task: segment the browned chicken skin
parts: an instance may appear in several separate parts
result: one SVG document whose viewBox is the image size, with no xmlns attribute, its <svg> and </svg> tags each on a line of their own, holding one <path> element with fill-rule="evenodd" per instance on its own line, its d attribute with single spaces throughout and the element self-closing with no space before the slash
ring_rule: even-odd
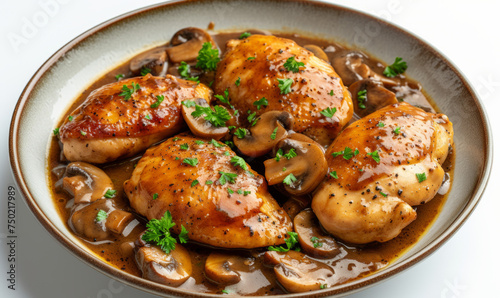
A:
<svg viewBox="0 0 500 298">
<path fill-rule="evenodd" d="M 397 236 L 401 230 L 416 218 L 416 213 L 411 206 L 422 204 L 430 200 L 435 196 L 443 181 L 444 171 L 441 166 L 444 161 L 453 142 L 453 133 L 452 124 L 445 115 L 427 113 L 406 103 L 401 103 L 386 107 L 353 123 L 343 131 L 327 150 L 326 155 L 330 172 L 335 171 L 337 179 L 330 175 L 318 188 L 314 195 L 312 207 L 324 228 L 333 235 L 351 243 L 366 243 L 374 241 L 387 241 Z M 348 146 L 352 151 L 354 156 L 350 157 L 345 155 Z M 380 159 L 379 163 L 373 154 L 376 150 Z M 338 151 L 336 158 L 331 154 Z M 360 153 L 354 155 L 356 148 Z"/>
<path fill-rule="evenodd" d="M 186 99 L 200 97 L 210 101 L 211 91 L 205 85 L 176 78 L 169 75 L 165 78 L 148 75 L 141 77 L 135 77 L 106 85 L 92 92 L 84 103 L 73 112 L 60 128 L 60 132 L 64 154 L 69 161 L 84 161 L 92 163 L 106 163 L 120 158 L 129 157 L 142 151 L 157 142 L 180 131 L 185 126 L 181 113 L 181 102 Z M 138 84 L 140 89 L 132 93 L 129 99 L 122 95 L 124 85 L 131 89 L 133 84 Z M 157 96 L 163 96 L 163 101 L 156 107 L 150 107 L 158 101 Z"/>
<path fill-rule="evenodd" d="M 244 123 L 249 111 L 256 112 L 258 116 L 267 111 L 273 110 L 288 111 L 296 118 L 294 130 L 308 136 L 325 146 L 329 145 L 336 136 L 352 117 L 353 109 L 350 94 L 340 78 L 329 64 L 298 45 L 293 40 L 272 36 L 253 35 L 243 40 L 230 40 L 227 44 L 227 50 L 217 68 L 214 89 L 215 94 L 223 94 L 227 88 L 229 94 L 230 102 L 239 111 L 240 123 Z M 284 65 L 288 58 L 295 56 L 296 61 L 304 63 L 297 73 L 287 70 Z M 279 79 L 293 78 L 290 94 L 280 94 Z M 326 117 L 319 112 L 327 108 L 338 109 L 332 118 Z M 258 109 L 254 102 L 265 97 L 270 105 Z"/>
<path fill-rule="evenodd" d="M 292 230 L 291 220 L 267 191 L 267 185 L 263 177 L 248 167 L 248 171 L 230 163 L 231 158 L 237 155 L 228 147 L 221 144 L 215 145 L 206 140 L 201 145 L 194 142 L 200 139 L 184 133 L 148 150 L 137 165 L 130 180 L 124 182 L 124 189 L 130 201 L 131 206 L 140 214 L 145 216 L 150 220 L 154 218 L 160 219 L 169 210 L 176 225 L 172 228 L 175 233 L 179 233 L 183 224 L 187 229 L 191 240 L 219 247 L 232 248 L 252 248 L 283 244 L 287 233 Z M 232 184 L 228 178 L 222 186 L 220 179 L 222 175 L 220 172 L 237 174 Z M 191 166 L 186 159 L 196 159 L 198 164 Z"/>
</svg>

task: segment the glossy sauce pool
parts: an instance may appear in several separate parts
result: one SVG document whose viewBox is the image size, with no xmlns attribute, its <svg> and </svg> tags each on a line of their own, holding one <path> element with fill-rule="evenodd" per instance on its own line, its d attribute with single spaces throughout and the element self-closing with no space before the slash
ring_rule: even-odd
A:
<svg viewBox="0 0 500 298">
<path fill-rule="evenodd" d="M 316 259 L 328 264 L 334 269 L 338 284 L 365 276 L 385 267 L 414 245 L 436 219 L 448 195 L 441 192 L 427 204 L 416 207 L 418 215 L 417 219 L 402 231 L 398 237 L 388 242 L 354 246 L 340 241 L 341 253 L 331 259 Z M 264 264 L 262 256 L 266 248 L 247 251 L 230 250 L 231 254 L 245 255 L 252 264 L 247 272 L 241 272 L 241 282 L 230 286 L 217 285 L 206 278 L 204 272 L 205 261 L 212 250 L 225 250 L 192 243 L 183 245 L 190 251 L 193 267 L 193 274 L 184 284 L 178 287 L 198 292 L 219 293 L 223 290 L 242 295 L 269 295 L 286 293 L 275 280 L 273 268 Z M 140 223 L 126 236 L 116 236 L 103 241 L 96 241 L 79 237 L 83 243 L 87 247 L 103 260 L 121 270 L 140 277 L 141 273 L 135 263 L 133 253 L 122 249 L 122 244 L 134 241 L 145 228 L 146 219 L 136 214 Z M 60 188 L 61 178 L 68 163 L 62 156 L 61 145 L 57 138 L 52 138 L 48 159 L 48 169 L 54 202 L 60 215 L 71 229 L 72 228 L 69 220 L 73 203 L 72 197 Z M 100 166 L 111 178 L 117 191 L 114 199 L 122 209 L 133 213 L 123 192 L 123 182 L 129 178 L 140 156 Z M 419 84 L 402 77 L 394 79 L 399 83 L 390 90 L 396 93 L 397 98 L 431 111 L 437 110 L 434 104 L 424 94 Z M 322 47 L 330 60 L 350 52 L 350 50 L 334 42 L 288 34 L 275 34 L 295 40 L 299 45 L 313 44 Z M 92 91 L 106 84 L 115 82 L 115 75 L 122 74 L 130 77 L 129 60 L 94 82 L 77 98 L 72 106 L 67 112 L 68 114 L 80 105 Z M 213 34 L 214 39 L 223 53 L 226 41 L 239 36 L 242 32 Z M 453 181 L 454 150 L 452 150 L 447 160 L 443 165 L 448 180 Z M 372 57 L 366 55 L 365 62 L 375 72 L 382 75 L 384 65 Z M 281 205 L 288 199 L 276 191 L 272 191 L 273 196 Z M 262 174 L 262 165 L 250 164 L 255 170 Z M 169 73 L 176 75 L 177 65 L 170 65 Z M 210 78 L 201 77 L 201 81 L 207 83 Z"/>
</svg>

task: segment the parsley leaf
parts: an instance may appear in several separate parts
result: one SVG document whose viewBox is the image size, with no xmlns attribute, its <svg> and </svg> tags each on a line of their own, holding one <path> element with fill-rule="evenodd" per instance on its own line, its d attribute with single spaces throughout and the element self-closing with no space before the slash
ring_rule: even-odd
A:
<svg viewBox="0 0 500 298">
<path fill-rule="evenodd" d="M 152 197 L 153 200 L 156 200 L 158 197 L 159 196 L 158 193 L 154 193 Z"/>
<path fill-rule="evenodd" d="M 156 97 L 157 101 L 149 106 L 152 108 L 158 108 L 160 105 L 164 100 L 164 95 L 157 95 Z"/>
<path fill-rule="evenodd" d="M 188 233 L 189 233 L 187 229 L 182 225 L 181 226 L 181 232 L 178 236 L 179 238 L 179 242 L 182 243 L 187 243 L 187 240 L 189 240 Z"/>
<path fill-rule="evenodd" d="M 59 128 L 55 128 L 53 131 L 54 136 L 60 135 L 59 134 Z"/>
<path fill-rule="evenodd" d="M 289 186 L 291 186 L 291 184 L 293 184 L 296 180 L 297 182 L 297 178 L 292 174 L 294 173 L 290 173 L 283 181 L 283 183 Z"/>
<path fill-rule="evenodd" d="M 140 85 L 134 82 L 132 82 L 131 87 L 132 88 L 130 88 L 125 85 L 123 85 L 122 89 L 122 93 L 119 94 L 119 96 L 123 96 L 124 100 L 127 101 L 131 98 L 132 94 L 140 89 Z"/>
<path fill-rule="evenodd" d="M 219 182 L 221 185 L 225 185 L 227 183 L 225 182 L 231 183 L 235 183 L 235 179 L 238 175 L 234 173 L 229 173 L 221 171 L 219 171 L 219 174 L 222 176 L 219 178 Z"/>
<path fill-rule="evenodd" d="M 220 143 L 213 139 L 211 139 L 211 141 L 209 143 L 216 147 L 222 147 L 225 145 L 220 144 Z"/>
<path fill-rule="evenodd" d="M 384 127 L 385 125 L 383 122 L 379 121 L 377 125 L 379 127 Z"/>
<path fill-rule="evenodd" d="M 295 60 L 295 56 L 291 56 L 293 57 L 288 58 L 284 64 L 284 67 L 289 71 L 293 71 L 291 72 L 295 73 L 299 72 L 299 67 L 303 67 L 304 65 L 304 63 L 303 62 L 299 62 Z"/>
<path fill-rule="evenodd" d="M 247 60 L 253 60 L 257 58 L 254 57 L 248 57 Z"/>
<path fill-rule="evenodd" d="M 144 118 L 148 120 L 151 120 L 152 118 L 150 114 L 147 114 Z"/>
<path fill-rule="evenodd" d="M 199 140 L 195 140 L 195 142 L 197 145 L 201 145 L 205 143 L 204 141 Z"/>
<path fill-rule="evenodd" d="M 188 108 L 194 107 L 197 104 L 194 101 L 190 100 L 185 100 L 181 102 L 182 104 Z"/>
<path fill-rule="evenodd" d="M 70 115 L 69 117 L 68 115 L 68 121 L 71 121 L 69 122 L 73 121 L 74 117 Z"/>
<path fill-rule="evenodd" d="M 235 132 L 234 134 L 240 139 L 242 139 L 248 134 L 248 130 L 245 128 L 238 128 Z"/>
<path fill-rule="evenodd" d="M 322 241 L 321 243 L 318 237 L 313 236 L 313 237 L 310 238 L 311 243 L 313 243 L 313 247 L 315 248 L 322 247 L 323 245 Z"/>
<path fill-rule="evenodd" d="M 235 82 L 236 87 L 237 86 L 240 86 L 241 80 L 239 76 L 238 78 Z"/>
<path fill-rule="evenodd" d="M 343 155 L 343 158 L 347 160 L 348 160 L 353 157 L 360 153 L 359 152 L 358 148 L 353 151 L 351 148 L 347 147 L 344 147 L 346 148 L 342 151 L 334 152 L 332 154 L 333 157 L 336 157 L 340 155 Z"/>
<path fill-rule="evenodd" d="M 124 74 L 118 74 L 115 76 L 115 80 L 118 81 L 122 78 L 124 78 Z"/>
<path fill-rule="evenodd" d="M 299 250 L 300 250 L 300 248 L 295 246 L 299 243 L 298 238 L 298 234 L 294 232 L 288 232 L 289 238 L 285 240 L 286 248 L 281 246 L 269 246 L 268 249 L 270 251 L 286 252 L 292 249 Z"/>
<path fill-rule="evenodd" d="M 283 155 L 283 150 L 280 148 L 279 148 L 276 153 L 275 159 L 276 161 L 280 161 L 280 160 Z"/>
<path fill-rule="evenodd" d="M 214 106 L 214 107 L 213 111 L 210 107 L 204 107 L 197 105 L 195 107 L 195 112 L 194 110 L 191 114 L 194 118 L 202 116 L 203 114 L 205 115 L 204 119 L 208 121 L 213 125 L 216 127 L 221 127 L 225 125 L 225 122 L 231 119 L 231 117 L 228 111 L 224 108 L 220 106 Z"/>
<path fill-rule="evenodd" d="M 113 198 L 115 195 L 117 191 L 112 189 L 108 189 L 104 195 L 105 198 Z"/>
<path fill-rule="evenodd" d="M 396 75 L 404 73 L 408 67 L 406 62 L 400 57 L 396 57 L 394 62 L 393 64 L 386 67 L 383 72 L 384 75 L 391 78 L 396 76 Z"/>
<path fill-rule="evenodd" d="M 366 96 L 367 92 L 366 88 L 365 90 L 360 90 L 357 94 L 358 107 L 362 109 L 364 109 L 366 108 L 365 103 L 367 99 Z"/>
<path fill-rule="evenodd" d="M 321 114 L 328 118 L 332 118 L 337 110 L 335 107 L 333 109 L 329 107 L 319 112 L 321 113 Z"/>
<path fill-rule="evenodd" d="M 238 156 L 233 156 L 230 161 L 235 166 L 240 166 L 242 169 L 247 170 L 248 170 L 248 167 L 244 159 Z"/>
<path fill-rule="evenodd" d="M 252 33 L 246 32 L 245 32 L 241 34 L 239 38 L 240 39 L 244 39 L 252 35 L 250 34 Z"/>
<path fill-rule="evenodd" d="M 380 163 L 380 158 L 379 154 L 377 150 L 375 150 L 375 151 L 367 153 L 367 155 L 372 157 L 372 158 L 376 163 Z"/>
<path fill-rule="evenodd" d="M 150 73 L 151 73 L 151 69 L 145 66 L 142 67 L 140 72 L 141 76 L 144 76 Z"/>
<path fill-rule="evenodd" d="M 425 172 L 421 173 L 416 173 L 416 177 L 417 177 L 419 183 L 420 183 L 426 180 L 427 179 L 426 174 Z"/>
<path fill-rule="evenodd" d="M 328 174 L 335 179 L 338 179 L 338 176 L 336 171 L 333 171 Z"/>
<path fill-rule="evenodd" d="M 291 92 L 291 86 L 293 82 L 293 80 L 289 78 L 285 78 L 287 79 L 278 79 L 279 84 L 280 94 L 287 94 Z"/>
<path fill-rule="evenodd" d="M 399 127 L 396 127 L 393 131 L 394 134 L 399 135 L 400 133 L 401 127 L 397 126 Z"/>
<path fill-rule="evenodd" d="M 257 106 L 257 109 L 260 110 L 261 106 L 268 106 L 268 100 L 264 97 L 262 97 L 262 98 L 258 100 L 253 103 L 254 106 Z"/>
<path fill-rule="evenodd" d="M 182 144 L 180 146 L 181 151 L 182 150 L 188 150 L 189 149 L 189 145 L 186 143 Z"/>
<path fill-rule="evenodd" d="M 257 123 L 258 118 L 256 118 L 256 112 L 253 112 L 252 114 L 251 112 L 247 118 L 248 122 L 253 126 Z M 250 111 L 251 110 L 247 111 L 250 112 Z"/>
<path fill-rule="evenodd" d="M 294 148 L 291 148 L 288 153 L 283 155 L 283 156 L 289 160 L 292 158 L 297 156 L 297 153 L 296 153 Z"/>
<path fill-rule="evenodd" d="M 217 64 L 220 60 L 219 55 L 219 50 L 217 49 L 212 49 L 213 45 L 209 42 L 205 42 L 200 50 L 198 54 L 197 59 L 196 67 L 203 70 L 207 71 L 215 70 L 217 66 Z"/>
<path fill-rule="evenodd" d="M 193 187 L 197 185 L 198 183 L 199 185 L 199 181 L 198 180 L 194 180 L 191 184 L 191 187 Z"/>
<path fill-rule="evenodd" d="M 184 158 L 182 162 L 183 163 L 193 166 L 193 167 L 197 165 L 198 163 L 198 159 L 196 158 Z"/>
<path fill-rule="evenodd" d="M 276 127 L 273 131 L 270 137 L 271 137 L 272 140 L 275 140 L 276 139 L 277 131 L 278 131 L 278 127 Z"/>
<path fill-rule="evenodd" d="M 172 220 L 171 212 L 166 211 L 164 215 L 160 220 L 156 219 L 151 220 L 146 224 L 147 230 L 143 235 L 141 239 L 147 242 L 152 242 L 160 246 L 163 251 L 168 254 L 174 249 L 177 242 L 175 238 L 170 234 L 170 229 L 176 225 Z"/>
<path fill-rule="evenodd" d="M 190 65 L 185 62 L 186 61 L 181 61 L 179 68 L 178 66 L 178 71 L 181 77 L 182 78 L 188 80 L 199 82 L 199 77 L 191 77 L 191 72 Z"/>
<path fill-rule="evenodd" d="M 223 103 L 230 104 L 229 102 L 229 98 L 228 89 L 227 87 L 224 92 L 224 95 L 215 95 L 214 97 L 218 99 Z"/>
<path fill-rule="evenodd" d="M 330 96 L 333 96 L 334 94 L 334 90 L 331 90 L 329 93 Z"/>
<path fill-rule="evenodd" d="M 100 222 L 106 219 L 108 216 L 107 212 L 101 209 L 100 209 L 97 214 L 95 220 L 96 222 Z"/>
</svg>

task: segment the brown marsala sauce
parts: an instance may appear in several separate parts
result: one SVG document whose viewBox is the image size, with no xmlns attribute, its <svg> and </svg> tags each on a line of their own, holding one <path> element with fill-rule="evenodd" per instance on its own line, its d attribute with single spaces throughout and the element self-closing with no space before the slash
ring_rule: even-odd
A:
<svg viewBox="0 0 500 298">
<path fill-rule="evenodd" d="M 398 237 L 388 242 L 353 246 L 338 240 L 342 252 L 331 259 L 316 259 L 331 266 L 335 271 L 339 284 L 363 277 L 385 267 L 400 256 L 421 237 L 435 220 L 448 196 L 439 194 L 425 205 L 416 206 L 418 218 L 401 232 Z M 223 290 L 242 295 L 269 295 L 286 293 L 276 281 L 273 268 L 264 264 L 262 256 L 267 248 L 245 251 L 231 250 L 231 254 L 241 254 L 255 261 L 249 272 L 241 273 L 241 282 L 230 286 L 217 285 L 206 278 L 204 271 L 205 260 L 212 251 L 223 249 L 192 243 L 183 245 L 190 251 L 193 267 L 193 274 L 180 288 L 198 292 L 219 293 Z M 141 273 L 135 263 L 133 253 L 123 254 L 120 246 L 124 243 L 133 242 L 145 228 L 146 219 L 138 215 L 129 207 L 127 199 L 123 191 L 123 182 L 129 178 L 140 156 L 100 166 L 111 178 L 117 191 L 115 199 L 120 207 L 135 214 L 140 223 L 126 236 L 120 235 L 101 241 L 79 237 L 84 244 L 104 261 L 121 270 L 140 277 Z M 73 201 L 72 197 L 60 188 L 61 178 L 68 163 L 63 157 L 60 143 L 55 136 L 51 141 L 48 159 L 48 169 L 53 198 L 58 211 L 70 229 L 72 228 L 69 219 Z M 395 92 L 398 99 L 430 111 L 438 110 L 428 96 L 424 95 L 419 84 L 401 75 L 393 79 L 399 84 L 390 89 Z M 293 34 L 275 34 L 295 41 L 300 45 L 314 44 L 321 47 L 332 61 L 336 57 L 353 51 L 335 42 Z M 67 113 L 68 114 L 80 105 L 92 91 L 106 84 L 116 82 L 115 75 L 123 74 L 127 77 L 131 76 L 129 69 L 129 60 L 109 72 L 94 82 L 77 98 Z M 212 36 L 223 54 L 227 40 L 238 38 L 242 32 L 213 33 Z M 365 61 L 373 71 L 382 76 L 385 65 L 362 52 Z M 452 150 L 447 160 L 443 165 L 448 181 L 453 181 L 454 150 Z M 287 199 L 276 191 L 272 191 L 273 196 L 282 205 Z M 168 73 L 177 75 L 177 65 L 170 64 Z M 263 165 L 250 165 L 262 174 Z M 208 84 L 210 79 L 202 76 L 201 81 Z M 248 30 L 253 34 L 258 31 Z"/>
</svg>

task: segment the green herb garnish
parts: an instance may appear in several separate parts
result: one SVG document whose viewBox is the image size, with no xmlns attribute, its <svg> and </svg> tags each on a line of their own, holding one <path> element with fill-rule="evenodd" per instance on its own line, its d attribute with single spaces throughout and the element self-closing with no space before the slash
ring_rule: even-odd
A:
<svg viewBox="0 0 500 298">
<path fill-rule="evenodd" d="M 198 53 L 196 67 L 197 68 L 207 71 L 212 71 L 216 69 L 218 61 L 219 62 L 220 61 L 218 49 L 212 49 L 213 45 L 209 42 L 205 42 L 202 46 L 202 48 Z"/>
<path fill-rule="evenodd" d="M 333 109 L 329 107 L 319 112 L 321 113 L 321 114 L 328 118 L 332 118 L 337 110 L 335 107 Z"/>
<path fill-rule="evenodd" d="M 280 94 L 287 94 L 291 92 L 291 86 L 293 82 L 293 80 L 289 78 L 285 78 L 287 79 L 278 79 L 279 84 Z"/>
<path fill-rule="evenodd" d="M 131 98 L 132 94 L 139 90 L 140 89 L 140 85 L 138 83 L 132 82 L 133 83 L 129 86 L 132 88 L 130 88 L 125 85 L 123 85 L 122 89 L 122 93 L 119 94 L 119 96 L 123 96 L 124 100 L 127 101 Z"/>
<path fill-rule="evenodd" d="M 384 75 L 391 78 L 396 76 L 396 75 L 404 73 L 408 67 L 406 62 L 400 57 L 396 57 L 394 62 L 393 64 L 386 67 L 383 72 Z"/>
<path fill-rule="evenodd" d="M 289 57 L 284 64 L 284 67 L 289 71 L 293 71 L 291 72 L 295 73 L 299 72 L 299 68 L 304 66 L 304 64 L 303 62 L 299 62 L 295 60 L 295 56 L 291 56 L 293 57 Z"/>
<path fill-rule="evenodd" d="M 97 214 L 95 220 L 97 221 L 95 222 L 100 222 L 106 219 L 108 216 L 107 212 L 101 209 L 100 209 Z"/>
</svg>

